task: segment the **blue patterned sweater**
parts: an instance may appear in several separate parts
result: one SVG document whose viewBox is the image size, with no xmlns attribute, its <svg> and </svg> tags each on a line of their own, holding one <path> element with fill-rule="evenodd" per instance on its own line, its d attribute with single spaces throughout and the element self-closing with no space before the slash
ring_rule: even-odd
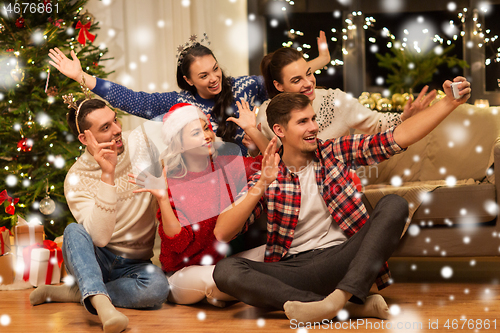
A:
<svg viewBox="0 0 500 333">
<path fill-rule="evenodd" d="M 217 120 L 213 113 L 214 99 L 204 99 L 197 94 L 194 95 L 187 91 L 156 93 L 136 92 L 120 85 L 112 82 L 97 78 L 96 86 L 92 91 L 110 103 L 113 107 L 118 108 L 130 114 L 144 118 L 161 121 L 163 116 L 174 104 L 181 103 L 189 103 L 197 106 L 205 113 L 210 120 L 214 131 L 218 128 Z M 264 84 L 263 78 L 259 76 L 242 76 L 235 78 L 229 78 L 231 83 L 234 100 L 232 106 L 236 117 L 240 116 L 235 102 L 243 98 L 252 106 L 258 106 L 267 99 L 267 95 Z M 239 127 L 237 127 L 237 133 L 235 137 L 235 141 L 242 149 L 243 157 L 247 152 L 247 148 L 241 143 L 245 132 Z"/>
</svg>

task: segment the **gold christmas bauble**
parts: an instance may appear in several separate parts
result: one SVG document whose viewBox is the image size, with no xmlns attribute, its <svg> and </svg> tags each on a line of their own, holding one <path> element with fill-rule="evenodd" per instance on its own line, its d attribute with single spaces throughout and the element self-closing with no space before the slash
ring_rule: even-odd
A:
<svg viewBox="0 0 500 333">
<path fill-rule="evenodd" d="M 14 68 L 16 69 L 12 69 L 10 73 L 12 78 L 14 79 L 14 81 L 18 82 L 18 83 L 23 81 L 25 76 L 24 70 L 23 70 L 18 67 Z"/>
<path fill-rule="evenodd" d="M 377 101 L 377 110 L 383 112 L 387 112 L 392 110 L 392 102 L 387 98 L 382 98 Z"/>
<path fill-rule="evenodd" d="M 359 99 L 360 104 L 361 104 L 366 107 L 370 109 L 374 110 L 376 106 L 376 104 L 374 100 L 370 98 Z"/>
<path fill-rule="evenodd" d="M 367 99 L 370 98 L 370 93 L 368 92 L 364 92 L 360 95 L 359 100 L 363 99 Z"/>
<path fill-rule="evenodd" d="M 403 105 L 407 102 L 406 101 L 402 94 L 397 93 L 392 96 L 392 100 L 393 104 L 402 106 Z"/>
<path fill-rule="evenodd" d="M 370 98 L 374 100 L 376 102 L 382 98 L 382 95 L 379 93 L 372 93 L 370 96 Z"/>
</svg>

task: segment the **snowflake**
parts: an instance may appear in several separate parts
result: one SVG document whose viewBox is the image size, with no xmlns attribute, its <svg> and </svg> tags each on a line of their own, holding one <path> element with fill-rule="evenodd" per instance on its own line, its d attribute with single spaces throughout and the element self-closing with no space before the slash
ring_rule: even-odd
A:
<svg viewBox="0 0 500 333">
<path fill-rule="evenodd" d="M 409 235 L 414 237 L 417 236 L 420 232 L 420 227 L 417 225 L 413 225 L 412 223 L 408 229 L 408 233 L 411 234 Z"/>
<path fill-rule="evenodd" d="M 448 176 L 445 181 L 446 181 L 446 185 L 450 187 L 451 187 L 455 186 L 457 181 L 455 177 L 453 176 Z"/>
<path fill-rule="evenodd" d="M 341 310 L 337 313 L 337 319 L 340 321 L 347 321 L 345 320 L 349 319 L 349 314 L 347 310 L 343 309 Z"/>
<path fill-rule="evenodd" d="M 16 176 L 11 174 L 6 177 L 5 182 L 7 186 L 12 187 L 16 186 L 18 180 Z"/>
<path fill-rule="evenodd" d="M 401 312 L 401 308 L 397 305 L 395 304 L 390 306 L 389 311 L 391 315 L 396 316 L 400 314 Z"/>
<path fill-rule="evenodd" d="M 203 265 L 212 265 L 213 263 L 213 257 L 209 255 L 204 255 L 201 260 L 200 264 Z"/>
<path fill-rule="evenodd" d="M 198 311 L 197 318 L 198 320 L 202 321 L 206 319 L 206 313 L 202 311 L 200 311 L 199 313 Z"/>
<path fill-rule="evenodd" d="M 403 182 L 401 177 L 397 176 L 393 176 L 391 179 L 391 185 L 397 187 L 401 186 Z"/>
<path fill-rule="evenodd" d="M 455 2 L 449 2 L 447 5 L 447 9 L 450 11 L 455 11 L 457 8 L 457 6 Z"/>
<path fill-rule="evenodd" d="M 76 280 L 73 275 L 68 275 L 63 278 L 64 285 L 71 287 L 75 285 L 76 281 Z"/>
<path fill-rule="evenodd" d="M 8 315 L 5 314 L 0 316 L 0 325 L 4 326 L 8 326 L 11 322 L 11 319 L 9 315 Z"/>
<path fill-rule="evenodd" d="M 448 279 L 452 277 L 453 273 L 453 269 L 452 268 L 448 266 L 444 266 L 441 270 L 441 275 L 444 279 Z"/>
</svg>

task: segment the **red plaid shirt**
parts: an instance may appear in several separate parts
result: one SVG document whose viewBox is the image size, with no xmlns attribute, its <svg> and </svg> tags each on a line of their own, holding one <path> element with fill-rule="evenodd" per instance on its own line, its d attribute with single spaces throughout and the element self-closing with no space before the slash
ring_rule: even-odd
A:
<svg viewBox="0 0 500 333">
<path fill-rule="evenodd" d="M 372 135 L 358 135 L 346 136 L 331 140 L 322 141 L 318 139 L 318 148 L 314 154 L 319 162 L 315 164 L 316 181 L 320 192 L 333 219 L 345 233 L 348 238 L 356 233 L 364 224 L 368 220 L 369 216 L 361 199 L 360 193 L 356 191 L 354 182 L 349 174 L 349 170 L 361 165 L 369 165 L 378 163 L 404 150 L 394 140 L 393 135 L 394 127 L 386 131 Z M 291 171 L 280 160 L 280 169 L 276 180 L 270 184 L 243 228 L 242 232 L 247 230 L 249 224 L 259 217 L 263 209 L 267 209 L 267 240 L 265 262 L 275 262 L 280 260 L 287 254 L 292 242 L 299 215 L 301 199 L 301 190 L 298 176 Z M 379 289 L 387 287 L 390 283 L 390 273 L 386 262 L 378 275 L 376 282 Z M 251 177 L 248 183 L 249 189 L 260 179 L 260 171 Z M 237 197 L 243 196 L 244 192 Z"/>
</svg>

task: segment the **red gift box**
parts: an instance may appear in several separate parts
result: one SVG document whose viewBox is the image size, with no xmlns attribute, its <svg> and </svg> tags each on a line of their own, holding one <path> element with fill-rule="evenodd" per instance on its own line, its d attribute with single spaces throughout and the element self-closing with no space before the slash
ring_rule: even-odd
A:
<svg viewBox="0 0 500 333">
<path fill-rule="evenodd" d="M 5 227 L 0 227 L 0 255 L 3 255 L 7 253 L 11 252 L 11 246 L 10 239 L 11 231 Z"/>
<path fill-rule="evenodd" d="M 5 284 L 3 285 L 12 284 L 14 279 L 13 259 L 13 255 L 9 253 L 0 256 L 0 284 Z"/>
<path fill-rule="evenodd" d="M 41 244 L 37 243 L 23 249 L 24 269 L 23 279 L 30 282 L 34 286 L 46 284 L 49 285 L 59 283 L 60 281 L 61 266 L 63 261 L 62 251 L 54 241 L 46 240 Z"/>
</svg>

